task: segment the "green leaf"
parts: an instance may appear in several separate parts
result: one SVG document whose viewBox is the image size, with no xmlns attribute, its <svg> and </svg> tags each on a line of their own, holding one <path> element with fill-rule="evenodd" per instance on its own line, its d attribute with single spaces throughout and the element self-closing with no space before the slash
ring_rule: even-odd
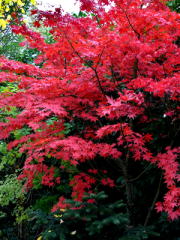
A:
<svg viewBox="0 0 180 240">
<path fill-rule="evenodd" d="M 91 208 L 86 208 L 86 212 L 89 213 L 91 212 Z"/>
<path fill-rule="evenodd" d="M 107 219 L 103 220 L 103 224 L 107 224 L 106 225 L 110 224 L 111 221 L 112 223 L 112 218 L 111 217 L 109 218 L 105 218 Z"/>
<path fill-rule="evenodd" d="M 102 229 L 104 225 L 105 224 L 101 223 L 97 226 L 98 229 Z"/>
<path fill-rule="evenodd" d="M 104 199 L 108 197 L 107 195 L 103 194 L 97 197 L 100 199 Z"/>
<path fill-rule="evenodd" d="M 121 240 L 140 240 L 142 239 L 137 236 L 126 236 L 118 239 Z"/>
<path fill-rule="evenodd" d="M 89 232 L 90 237 L 91 236 L 95 234 L 96 232 L 96 230 L 91 230 L 93 231 Z"/>
<path fill-rule="evenodd" d="M 78 218 L 80 217 L 80 213 L 75 211 L 74 215 L 77 219 Z"/>
<path fill-rule="evenodd" d="M 152 231 L 147 231 L 148 234 L 156 237 L 159 237 L 161 235 L 159 233 Z"/>
<path fill-rule="evenodd" d="M 105 213 L 105 211 L 100 211 L 100 215 L 104 215 Z"/>
<path fill-rule="evenodd" d="M 116 225 L 119 225 L 120 223 L 121 222 L 117 219 L 113 219 L 113 223 Z"/>
<path fill-rule="evenodd" d="M 96 221 L 91 224 L 95 225 L 98 225 L 102 222 L 98 221 Z"/>
<path fill-rule="evenodd" d="M 91 221 L 91 217 L 89 216 L 87 216 L 86 219 L 86 221 Z"/>
<path fill-rule="evenodd" d="M 48 220 L 44 218 L 42 220 L 43 225 L 44 224 L 48 224 Z"/>
</svg>

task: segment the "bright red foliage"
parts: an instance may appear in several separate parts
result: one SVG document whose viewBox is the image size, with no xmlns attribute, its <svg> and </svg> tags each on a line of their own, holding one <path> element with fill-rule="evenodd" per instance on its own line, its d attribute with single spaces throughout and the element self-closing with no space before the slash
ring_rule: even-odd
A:
<svg viewBox="0 0 180 240">
<path fill-rule="evenodd" d="M 26 37 L 29 47 L 36 48 L 41 52 L 34 63 L 38 64 L 44 62 L 42 68 L 0 58 L 1 82 L 10 81 L 18 83 L 20 91 L 16 93 L 5 93 L 1 94 L 0 104 L 1 108 L 8 108 L 15 105 L 23 111 L 15 118 L 8 118 L 8 122 L 0 124 L 0 138 L 7 138 L 12 131 L 20 129 L 25 125 L 31 127 L 33 133 L 9 144 L 9 149 L 23 143 L 20 149 L 21 152 L 26 152 L 28 157 L 25 163 L 23 172 L 19 179 L 27 178 L 26 189 L 32 188 L 34 177 L 40 173 L 45 173 L 42 178 L 42 184 L 52 186 L 55 182 L 60 183 L 60 177 L 54 178 L 55 167 L 48 168 L 45 163 L 45 159 L 48 154 L 56 159 L 68 161 L 75 166 L 89 160 L 92 164 L 96 156 L 116 162 L 120 169 L 125 169 L 125 163 L 128 158 L 132 160 L 144 160 L 155 164 L 164 171 L 164 178 L 167 185 L 168 191 L 164 198 L 164 203 L 157 203 L 157 211 L 167 211 L 172 220 L 180 215 L 179 201 L 180 197 L 180 188 L 176 185 L 180 178 L 178 171 L 179 164 L 176 160 L 180 150 L 172 145 L 163 149 L 164 153 L 159 152 L 156 156 L 151 152 L 150 143 L 153 139 L 152 133 L 135 132 L 132 122 L 137 119 L 139 123 L 157 120 L 149 118 L 147 113 L 153 102 L 146 101 L 146 96 L 150 96 L 158 101 L 163 101 L 167 96 L 179 106 L 180 82 L 180 49 L 174 42 L 180 34 L 180 15 L 170 11 L 162 1 L 155 0 L 149 1 L 146 8 L 142 7 L 147 1 L 131 0 L 101 0 L 95 1 L 81 0 L 81 9 L 93 12 L 95 17 L 77 18 L 68 15 L 62 16 L 57 9 L 54 13 L 40 12 L 34 25 L 39 27 L 39 20 L 42 20 L 45 26 L 52 26 L 51 32 L 56 42 L 50 45 L 46 44 L 43 37 L 24 26 L 15 26 L 11 29 L 16 33 L 20 33 Z M 81 173 L 74 176 L 70 183 L 73 189 L 72 196 L 81 201 L 84 192 L 89 191 L 96 182 L 94 178 L 89 176 L 88 172 L 96 175 L 100 174 L 99 182 L 105 185 L 114 186 L 114 180 L 105 176 L 106 170 L 100 171 L 96 168 L 87 170 L 87 174 Z M 84 127 L 74 135 L 64 138 L 63 131 L 65 130 L 64 123 L 68 122 L 72 123 L 73 119 L 80 121 Z M 174 121 L 180 118 L 180 105 L 176 111 L 167 108 L 164 113 Z M 47 125 L 46 120 L 55 115 L 59 119 L 51 125 Z M 65 207 L 62 197 L 58 204 L 53 209 Z M 109 6 L 112 2 L 114 4 L 107 13 L 104 6 Z M 108 136 L 115 136 L 112 142 Z"/>
</svg>

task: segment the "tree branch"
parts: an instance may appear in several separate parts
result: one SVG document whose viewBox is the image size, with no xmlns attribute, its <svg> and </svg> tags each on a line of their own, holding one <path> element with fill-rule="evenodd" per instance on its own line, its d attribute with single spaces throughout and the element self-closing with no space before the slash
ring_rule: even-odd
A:
<svg viewBox="0 0 180 240">
<path fill-rule="evenodd" d="M 148 214 L 145 221 L 144 226 L 145 227 L 148 225 L 152 212 L 154 209 L 154 207 L 156 203 L 160 193 L 160 190 L 163 178 L 164 170 L 161 175 L 157 191 L 155 197 L 151 206 L 148 212 Z"/>
</svg>

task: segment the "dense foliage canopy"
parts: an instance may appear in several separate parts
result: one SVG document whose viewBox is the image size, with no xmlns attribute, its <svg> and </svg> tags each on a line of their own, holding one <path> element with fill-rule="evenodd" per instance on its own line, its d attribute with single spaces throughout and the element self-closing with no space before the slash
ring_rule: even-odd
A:
<svg viewBox="0 0 180 240">
<path fill-rule="evenodd" d="M 38 31 L 34 31 L 22 22 L 15 20 L 15 24 L 11 26 L 13 33 L 22 35 L 24 39 L 21 46 L 35 51 L 35 59 L 33 64 L 11 60 L 7 60 L 4 56 L 0 56 L 0 81 L 2 86 L 6 86 L 6 90 L 1 92 L 0 101 L 2 119 L 0 126 L 0 137 L 7 148 L 8 154 L 15 150 L 18 157 L 12 161 L 16 168 L 23 169 L 17 179 L 24 184 L 22 192 L 31 192 L 41 189 L 51 189 L 51 214 L 62 209 L 67 209 L 64 216 L 67 222 L 69 217 L 79 218 L 78 211 L 83 211 L 83 207 L 87 205 L 91 211 L 101 197 L 102 190 L 108 194 L 111 202 L 123 201 L 127 207 L 127 213 L 122 209 L 122 214 L 105 221 L 109 225 L 112 221 L 116 226 L 123 220 L 125 232 L 118 233 L 117 238 L 130 239 L 128 231 L 135 229 L 140 223 L 145 228 L 154 221 L 159 221 L 153 216 L 155 207 L 158 212 L 166 212 L 170 221 L 176 219 L 180 216 L 179 160 L 180 146 L 179 134 L 180 110 L 179 96 L 180 92 L 180 50 L 179 46 L 180 26 L 180 15 L 172 11 L 163 1 L 155 0 L 146 1 L 134 0 L 100 0 L 96 1 L 80 0 L 82 13 L 78 16 L 74 16 L 67 14 L 63 16 L 60 8 L 47 12 L 33 10 L 32 14 L 35 18 L 34 27 L 51 27 L 48 41 Z M 51 229 L 47 231 L 44 239 L 51 237 Z M 133 235 L 135 239 L 146 239 L 142 236 Z M 6 165 L 8 160 L 3 158 L 2 168 Z M 9 85 L 14 86 L 14 90 L 8 89 Z M 119 212 L 109 212 L 110 216 Z M 97 231 L 87 227 L 87 231 Z M 72 201 L 65 201 L 71 196 Z M 83 215 L 82 219 L 88 220 Z M 120 202 L 116 202 L 113 208 Z M 45 218 L 42 213 L 41 219 Z"/>
</svg>

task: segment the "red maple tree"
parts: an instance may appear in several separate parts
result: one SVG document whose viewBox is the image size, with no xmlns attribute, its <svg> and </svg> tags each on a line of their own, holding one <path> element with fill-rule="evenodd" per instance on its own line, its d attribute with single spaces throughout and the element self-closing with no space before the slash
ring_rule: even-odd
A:
<svg viewBox="0 0 180 240">
<path fill-rule="evenodd" d="M 161 169 L 167 188 L 163 203 L 158 202 L 156 206 L 157 210 L 167 212 L 172 220 L 180 215 L 180 190 L 178 183 L 180 179 L 178 157 L 180 148 L 173 139 L 178 136 L 180 115 L 180 105 L 179 101 L 180 87 L 179 81 L 180 49 L 176 43 L 180 32 L 180 16 L 168 8 L 163 1 L 155 0 L 148 1 L 132 0 L 91 0 L 80 0 L 81 10 L 93 13 L 84 18 L 75 18 L 68 14 L 62 16 L 59 8 L 52 12 L 35 12 L 36 16 L 35 26 L 39 26 L 39 22 L 45 26 L 53 27 L 50 31 L 56 43 L 47 44 L 41 35 L 33 31 L 23 24 L 12 26 L 13 32 L 24 36 L 29 47 L 37 49 L 40 53 L 35 61 L 36 66 L 8 60 L 3 57 L 0 58 L 1 82 L 8 81 L 17 83 L 19 88 L 17 93 L 1 93 L 0 104 L 2 109 L 8 109 L 12 106 L 16 106 L 20 111 L 16 118 L 7 118 L 7 122 L 0 122 L 0 138 L 5 139 L 15 130 L 27 126 L 32 129 L 32 133 L 9 143 L 9 150 L 21 144 L 20 152 L 25 152 L 27 156 L 20 179 L 27 179 L 25 186 L 26 190 L 33 187 L 33 180 L 37 174 L 43 173 L 42 184 L 52 186 L 56 183 L 60 184 L 60 177 L 54 178 L 55 168 L 47 166 L 45 160 L 48 155 L 59 160 L 59 166 L 64 168 L 61 164 L 61 160 L 70 162 L 72 166 L 76 166 L 79 171 L 70 182 L 72 189 L 72 194 L 77 200 L 81 200 L 84 192 L 93 190 L 93 185 L 98 183 L 118 188 L 115 184 L 114 179 L 108 177 L 108 169 L 98 169 L 92 163 L 99 158 L 103 159 L 107 164 L 114 165 L 117 171 L 121 170 L 124 176 L 129 206 L 131 206 L 131 192 L 128 182 L 132 180 L 128 172 L 131 161 L 143 160 L 156 165 Z M 156 128 L 157 116 L 160 112 L 162 120 L 169 122 L 167 136 Z M 161 150 L 157 152 L 152 149 L 151 143 L 155 129 L 162 144 Z M 76 129 L 73 134 L 65 135 L 65 123 L 69 123 Z M 150 123 L 155 126 L 152 132 L 143 131 L 143 127 Z M 81 165 L 85 162 L 89 162 L 90 166 L 85 173 L 81 171 Z M 54 115 L 58 120 L 49 126 L 46 121 Z M 63 206 L 64 199 L 60 198 L 60 202 L 53 209 Z M 77 128 L 75 123 L 80 123 L 81 127 Z M 108 6 L 112 7 L 107 11 Z"/>
</svg>

